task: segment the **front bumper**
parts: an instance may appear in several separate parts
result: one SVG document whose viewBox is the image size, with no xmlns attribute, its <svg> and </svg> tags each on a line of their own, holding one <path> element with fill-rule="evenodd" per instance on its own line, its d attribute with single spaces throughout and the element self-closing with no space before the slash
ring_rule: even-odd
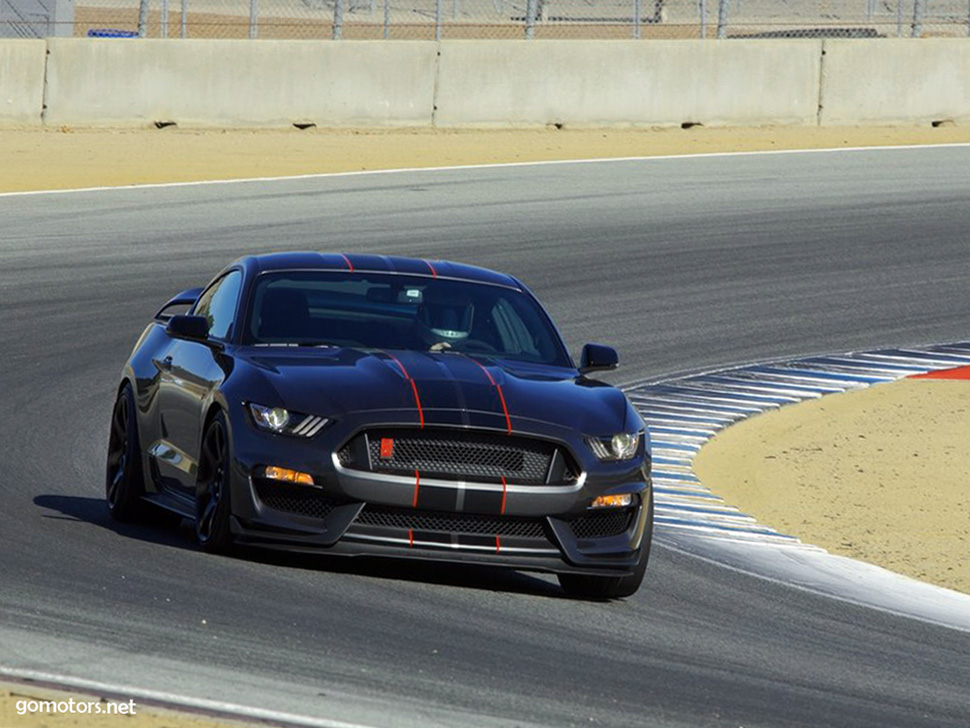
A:
<svg viewBox="0 0 970 728">
<path fill-rule="evenodd" d="M 365 422 L 343 422 L 309 442 L 257 432 L 247 421 L 233 423 L 235 448 L 232 487 L 233 531 L 239 543 L 296 551 L 319 551 L 348 556 L 380 556 L 508 566 L 522 570 L 621 576 L 633 572 L 649 534 L 648 505 L 650 495 L 649 458 L 645 456 L 626 463 L 601 463 L 578 448 L 583 443 L 575 433 L 549 426 L 527 434 L 553 440 L 572 451 L 583 472 L 576 482 L 568 485 L 524 485 L 411 478 L 343 468 L 332 453 L 362 428 L 394 423 L 390 412 L 376 422 L 372 412 Z M 260 479 L 257 468 L 268 463 L 313 474 L 316 486 L 296 486 Z M 635 504 L 619 513 L 587 508 L 595 496 L 630 492 Z"/>
</svg>

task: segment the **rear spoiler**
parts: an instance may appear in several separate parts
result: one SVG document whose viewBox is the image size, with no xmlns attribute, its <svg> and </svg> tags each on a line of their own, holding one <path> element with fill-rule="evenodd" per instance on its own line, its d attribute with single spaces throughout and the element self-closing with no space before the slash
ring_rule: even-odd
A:
<svg viewBox="0 0 970 728">
<path fill-rule="evenodd" d="M 189 306 L 195 303 L 204 289 L 200 287 L 196 287 L 184 291 L 171 298 L 167 303 L 162 306 L 154 316 L 155 319 L 164 322 L 171 318 L 171 314 L 165 314 L 168 309 L 177 306 Z"/>
</svg>

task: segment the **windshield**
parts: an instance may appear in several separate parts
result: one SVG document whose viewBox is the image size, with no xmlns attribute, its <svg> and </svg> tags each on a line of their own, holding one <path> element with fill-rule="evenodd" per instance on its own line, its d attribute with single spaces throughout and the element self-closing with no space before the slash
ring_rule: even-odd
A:
<svg viewBox="0 0 970 728">
<path fill-rule="evenodd" d="M 295 271 L 263 274 L 257 280 L 250 303 L 243 343 L 262 345 L 335 346 L 372 349 L 399 349 L 444 352 L 449 351 L 560 366 L 571 366 L 560 339 L 543 311 L 530 296 L 510 288 L 464 281 L 374 273 Z"/>
</svg>

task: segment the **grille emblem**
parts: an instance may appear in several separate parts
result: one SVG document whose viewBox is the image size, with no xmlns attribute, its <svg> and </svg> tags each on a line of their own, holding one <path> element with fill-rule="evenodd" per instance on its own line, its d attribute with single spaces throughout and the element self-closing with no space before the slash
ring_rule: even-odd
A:
<svg viewBox="0 0 970 728">
<path fill-rule="evenodd" d="M 380 459 L 392 459 L 394 454 L 394 438 L 381 438 L 380 445 Z"/>
</svg>

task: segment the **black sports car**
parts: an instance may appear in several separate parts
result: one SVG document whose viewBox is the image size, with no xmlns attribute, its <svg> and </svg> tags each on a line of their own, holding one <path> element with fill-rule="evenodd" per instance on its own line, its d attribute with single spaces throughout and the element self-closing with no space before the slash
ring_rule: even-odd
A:
<svg viewBox="0 0 970 728">
<path fill-rule="evenodd" d="M 649 553 L 653 516 L 649 447 L 643 422 L 621 391 L 588 375 L 618 366 L 614 349 L 586 344 L 577 369 L 546 312 L 523 284 L 511 276 L 456 263 L 381 256 L 299 252 L 247 257 L 228 265 L 206 288 L 186 290 L 165 304 L 142 334 L 125 366 L 113 412 L 106 471 L 107 503 L 115 519 L 193 520 L 201 547 L 221 553 L 238 544 L 349 555 L 372 555 L 493 564 L 556 573 L 565 591 L 579 596 L 618 597 L 634 594 L 642 580 Z"/>
</svg>

